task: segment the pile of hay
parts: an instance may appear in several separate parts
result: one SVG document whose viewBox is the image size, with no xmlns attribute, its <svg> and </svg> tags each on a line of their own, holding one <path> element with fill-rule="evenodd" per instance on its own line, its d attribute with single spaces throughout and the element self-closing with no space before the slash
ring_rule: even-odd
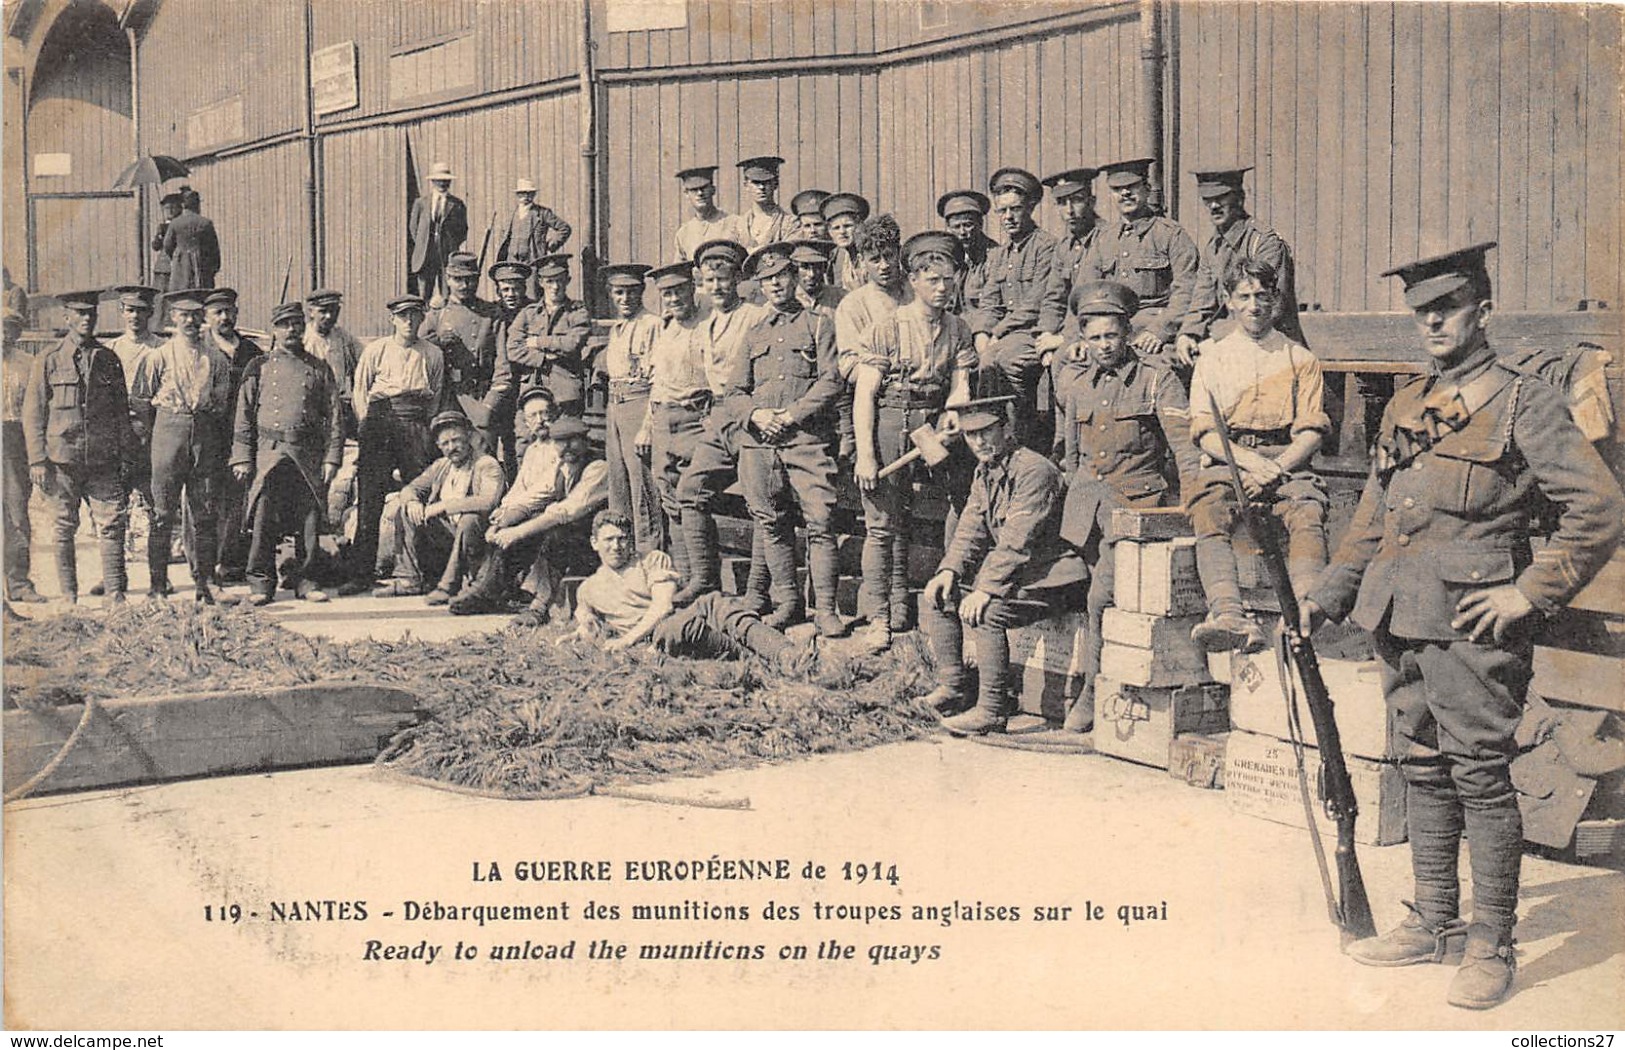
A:
<svg viewBox="0 0 1625 1050">
<path fill-rule="evenodd" d="M 808 679 L 787 679 L 755 661 L 694 661 L 669 658 L 642 650 L 608 655 L 552 631 L 515 629 L 442 643 L 364 641 L 341 643 L 299 636 L 248 610 L 198 609 L 187 603 L 144 603 L 105 615 L 76 614 L 8 627 L 5 666 L 8 706 L 178 692 L 284 686 L 326 680 L 383 681 L 412 690 L 428 709 L 424 722 L 397 735 L 379 758 L 395 771 L 486 792 L 517 796 L 571 794 L 613 784 L 697 774 L 817 753 L 858 749 L 925 735 L 937 724 L 932 711 L 916 699 L 929 688 L 926 660 L 916 645 L 898 644 L 891 653 L 855 665 L 829 659 Z"/>
</svg>

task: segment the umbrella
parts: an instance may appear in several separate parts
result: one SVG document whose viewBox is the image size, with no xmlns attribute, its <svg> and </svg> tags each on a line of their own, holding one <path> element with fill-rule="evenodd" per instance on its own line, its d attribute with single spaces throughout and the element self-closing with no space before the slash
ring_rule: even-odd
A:
<svg viewBox="0 0 1625 1050">
<path fill-rule="evenodd" d="M 170 179 L 190 175 L 190 169 L 178 159 L 165 155 L 148 155 L 138 159 L 124 169 L 114 184 L 113 189 L 130 188 L 146 184 L 160 184 Z"/>
</svg>

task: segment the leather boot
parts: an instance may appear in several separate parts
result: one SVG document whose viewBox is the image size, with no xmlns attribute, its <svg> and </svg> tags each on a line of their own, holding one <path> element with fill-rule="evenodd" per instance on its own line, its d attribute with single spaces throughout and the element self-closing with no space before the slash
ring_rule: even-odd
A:
<svg viewBox="0 0 1625 1050">
<path fill-rule="evenodd" d="M 476 579 L 460 594 L 448 603 L 448 611 L 455 615 L 473 615 L 497 611 L 507 596 L 507 581 L 510 577 L 508 551 L 492 545 Z"/>
<path fill-rule="evenodd" d="M 763 534 L 760 529 L 753 529 L 751 559 L 746 585 L 740 599 L 743 607 L 760 616 L 766 616 L 773 608 L 771 593 L 771 574 L 765 550 Z"/>
<path fill-rule="evenodd" d="M 965 706 L 965 698 L 963 690 L 947 686 L 939 685 L 929 693 L 922 697 L 921 701 L 929 705 L 942 715 L 948 715 L 959 711 Z"/>
<path fill-rule="evenodd" d="M 127 579 L 123 536 L 116 539 L 100 539 L 100 550 L 103 567 L 104 590 L 110 604 L 124 603 L 127 589 Z"/>
<path fill-rule="evenodd" d="M 839 569 L 837 549 L 833 537 L 827 536 L 812 541 L 809 557 L 809 567 L 816 611 L 814 621 L 819 635 L 828 638 L 844 638 L 849 628 L 837 609 L 837 592 Z"/>
<path fill-rule="evenodd" d="M 1266 648 L 1268 643 L 1264 632 L 1257 622 L 1238 607 L 1234 608 L 1216 608 L 1210 611 L 1209 615 L 1191 630 L 1192 641 L 1205 651 L 1216 652 L 1235 650 L 1245 653 L 1257 652 Z"/>
<path fill-rule="evenodd" d="M 1078 693 L 1068 700 L 1062 728 L 1068 732 L 1087 733 L 1092 730 L 1094 719 L 1093 682 L 1086 679 Z"/>
<path fill-rule="evenodd" d="M 979 705 L 963 713 L 942 719 L 942 726 L 955 736 L 975 736 L 1005 732 L 1008 719 L 990 708 Z"/>
<path fill-rule="evenodd" d="M 1393 967 L 1427 963 L 1444 963 L 1460 960 L 1467 931 L 1467 925 L 1459 918 L 1449 920 L 1437 927 L 1430 926 L 1414 903 L 1405 901 L 1409 914 L 1399 926 L 1380 936 L 1357 941 L 1347 947 L 1345 952 L 1351 959 L 1368 966 Z"/>
<path fill-rule="evenodd" d="M 76 552 L 70 540 L 67 544 L 59 544 L 56 554 L 60 585 L 63 599 L 71 604 L 77 603 L 78 587 Z"/>
<path fill-rule="evenodd" d="M 681 526 L 688 559 L 689 580 L 673 599 L 676 606 L 688 606 L 702 595 L 720 589 L 720 568 L 719 545 L 715 521 L 710 512 L 689 508 L 683 511 Z"/>
<path fill-rule="evenodd" d="M 1447 1001 L 1450 1005 L 1471 1009 L 1486 1009 L 1501 1003 L 1509 993 L 1516 969 L 1514 942 L 1509 934 L 1501 934 L 1486 924 L 1475 923 L 1467 928 L 1464 958 L 1448 989 Z"/>
</svg>

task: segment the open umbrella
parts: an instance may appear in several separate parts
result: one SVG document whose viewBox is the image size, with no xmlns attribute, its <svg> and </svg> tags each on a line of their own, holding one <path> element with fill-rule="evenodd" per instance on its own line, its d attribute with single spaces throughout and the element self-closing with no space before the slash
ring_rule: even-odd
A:
<svg viewBox="0 0 1625 1050">
<path fill-rule="evenodd" d="M 191 175 L 189 168 L 178 159 L 165 155 L 150 155 L 139 158 L 123 170 L 114 184 L 113 189 L 133 188 L 145 184 L 160 184 L 170 179 Z"/>
</svg>

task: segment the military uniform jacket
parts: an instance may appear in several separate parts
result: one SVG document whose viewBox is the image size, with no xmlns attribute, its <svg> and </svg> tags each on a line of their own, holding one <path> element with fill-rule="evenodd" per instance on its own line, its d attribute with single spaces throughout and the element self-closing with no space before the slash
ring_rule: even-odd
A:
<svg viewBox="0 0 1625 1050">
<path fill-rule="evenodd" d="M 1104 223 L 1079 267 L 1079 279 L 1117 281 L 1130 287 L 1139 298 L 1142 310 L 1156 308 L 1165 310 L 1155 333 L 1163 342 L 1173 342 L 1192 304 L 1199 266 L 1199 254 L 1191 239 L 1180 226 L 1165 217 L 1147 214 L 1128 222 Z"/>
<path fill-rule="evenodd" d="M 132 428 L 127 384 L 118 358 L 111 350 L 92 339 L 81 346 L 69 335 L 55 347 L 36 355 L 23 401 L 23 426 L 29 466 L 51 463 L 77 467 L 99 467 L 118 464 L 133 467 L 139 448 Z"/>
<path fill-rule="evenodd" d="M 966 268 L 957 283 L 954 297 L 947 308 L 963 317 L 981 294 L 987 280 L 987 261 L 991 252 L 999 244 L 978 228 L 974 233 L 970 244 L 966 246 Z"/>
<path fill-rule="evenodd" d="M 169 291 L 213 287 L 216 275 L 221 267 L 221 252 L 215 225 L 196 211 L 185 210 L 168 223 L 162 252 L 170 258 L 170 270 L 167 287 Z"/>
<path fill-rule="evenodd" d="M 517 208 L 510 214 L 498 246 L 497 261 L 512 260 L 528 263 L 558 251 L 568 240 L 573 229 L 546 206 L 534 205 L 522 212 Z"/>
<path fill-rule="evenodd" d="M 776 445 L 828 444 L 835 438 L 836 404 L 845 387 L 837 371 L 833 318 L 821 310 L 807 310 L 796 300 L 788 308 L 768 307 L 766 315 L 749 329 L 745 337 L 743 351 L 725 388 L 720 410 L 726 425 L 742 426 L 742 445 L 758 448 L 769 444 L 747 425 L 754 409 L 785 410 L 794 422 L 796 430 Z"/>
<path fill-rule="evenodd" d="M 469 302 L 449 301 L 442 307 L 429 312 L 422 329 L 424 337 L 439 346 L 444 356 L 451 384 L 459 394 L 482 398 L 491 387 L 497 361 L 497 331 L 502 309 L 493 303 L 473 297 Z"/>
<path fill-rule="evenodd" d="M 1048 588 L 1081 581 L 1087 574 L 1081 560 L 1062 543 L 1059 534 L 1065 488 L 1059 468 L 1039 454 L 1018 446 L 1002 462 L 977 464 L 958 526 L 938 570 L 952 570 L 961 583 L 975 574 L 970 588 L 1001 598 L 1015 598 L 1023 588 Z"/>
<path fill-rule="evenodd" d="M 1281 300 L 1280 313 L 1274 327 L 1297 343 L 1306 345 L 1300 322 L 1293 261 L 1288 246 L 1276 233 L 1244 217 L 1223 232 L 1215 231 L 1200 248 L 1198 276 L 1190 310 L 1180 331 L 1197 339 L 1205 338 L 1212 323 L 1224 313 L 1226 301 L 1223 286 L 1224 276 L 1237 258 L 1266 262 L 1277 274 L 1276 290 Z"/>
<path fill-rule="evenodd" d="M 1019 242 L 1002 243 L 990 251 L 985 268 L 985 280 L 965 317 L 976 334 L 987 333 L 998 339 L 1014 331 L 1031 330 L 1037 325 L 1054 261 L 1056 242 L 1052 235 L 1036 227 Z"/>
<path fill-rule="evenodd" d="M 248 337 L 239 335 L 239 342 L 234 352 L 210 335 L 213 344 L 229 360 L 229 403 L 234 407 L 247 368 L 252 361 L 265 356 L 265 352 L 256 341 Z"/>
<path fill-rule="evenodd" d="M 732 214 L 716 208 L 708 219 L 693 215 L 679 226 L 674 236 L 675 252 L 674 262 L 690 261 L 700 246 L 711 240 L 728 238 L 735 232 Z"/>
<path fill-rule="evenodd" d="M 1036 328 L 1040 331 L 1053 334 L 1061 332 L 1068 317 L 1070 293 L 1078 280 L 1078 274 L 1088 249 L 1097 237 L 1099 228 L 1097 224 L 1080 236 L 1070 234 L 1057 240 L 1049 278 L 1042 300 Z"/>
<path fill-rule="evenodd" d="M 1197 472 L 1197 451 L 1190 437 L 1188 404 L 1182 384 L 1166 366 L 1132 356 L 1113 371 L 1091 363 L 1082 365 L 1072 381 L 1065 401 L 1061 402 L 1061 430 L 1064 434 L 1063 468 L 1069 481 L 1060 535 L 1081 549 L 1098 530 L 1108 530 L 1111 509 L 1117 506 L 1150 507 L 1172 504 L 1168 468 L 1170 459 L 1187 485 Z"/>
<path fill-rule="evenodd" d="M 591 317 L 585 304 L 566 299 L 550 310 L 543 301 L 529 304 L 514 320 L 503 343 L 504 358 L 517 395 L 541 385 L 549 390 L 558 402 L 580 401 L 583 397 L 583 352 L 591 332 Z M 539 347 L 534 349 L 529 342 L 532 337 L 537 338 Z"/>
<path fill-rule="evenodd" d="M 236 402 L 230 466 L 252 466 L 254 472 L 245 503 L 250 520 L 269 472 L 285 459 L 296 465 L 318 507 L 325 506 L 326 486 L 322 478 L 322 465 L 339 466 L 344 446 L 343 397 L 328 365 L 306 352 L 277 352 L 254 359 L 246 368 Z"/>
<path fill-rule="evenodd" d="M 1512 582 L 1536 608 L 1549 615 L 1565 605 L 1607 561 L 1619 542 L 1625 497 L 1607 467 L 1571 421 L 1556 390 L 1495 360 L 1487 348 L 1465 367 L 1431 379 L 1419 378 L 1396 393 L 1383 417 L 1378 457 L 1352 522 L 1332 562 L 1309 595 L 1334 621 L 1349 616 L 1370 631 L 1387 621 L 1390 634 L 1408 639 L 1461 640 L 1467 636 L 1451 626 L 1457 602 L 1474 590 Z M 1405 435 L 1416 433 L 1437 420 L 1462 419 L 1468 398 L 1482 405 L 1413 457 L 1395 453 Z M 1561 512 L 1547 546 L 1532 555 L 1528 524 L 1542 496 Z M 1482 377 L 1486 386 L 1474 393 L 1474 383 Z"/>
</svg>

